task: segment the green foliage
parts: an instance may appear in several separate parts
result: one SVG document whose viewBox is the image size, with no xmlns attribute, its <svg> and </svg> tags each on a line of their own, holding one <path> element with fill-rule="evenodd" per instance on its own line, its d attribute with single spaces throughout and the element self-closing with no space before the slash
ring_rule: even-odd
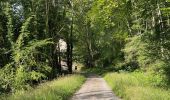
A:
<svg viewBox="0 0 170 100">
<path fill-rule="evenodd" d="M 12 15 L 12 9 L 9 3 L 7 1 L 5 5 L 5 7 L 6 5 L 5 10 L 4 12 L 6 16 L 8 21 L 7 22 L 7 30 L 8 28 L 7 36 L 9 43 L 10 41 L 11 46 L 13 46 L 14 38 L 13 26 L 14 28 L 13 24 Z"/>
<path fill-rule="evenodd" d="M 47 1 L 39 0 L 33 1 L 35 0 L 1 0 L 0 3 L 0 61 L 0 73 L 2 73 L 0 76 L 1 81 L 0 86 L 2 92 L 14 92 L 20 90 L 28 89 L 29 87 L 39 83 L 43 80 L 52 79 L 59 75 L 60 66 L 61 58 L 60 52 L 58 45 L 61 38 L 65 40 L 70 32 L 71 21 L 70 20 L 70 13 L 71 9 L 69 1 L 61 1 L 57 2 L 48 0 Z M 70 40 L 73 37 L 69 37 Z"/>
<path fill-rule="evenodd" d="M 76 90 L 82 85 L 85 80 L 86 79 L 82 76 L 78 75 L 71 75 L 73 76 L 68 76 L 60 78 L 56 80 L 54 80 L 50 82 L 44 83 L 39 86 L 35 89 L 33 89 L 26 91 L 20 91 L 14 94 L 8 98 L 5 99 L 9 100 L 39 100 L 50 99 L 50 100 L 54 99 L 61 100 L 65 100 L 69 99 Z"/>
<path fill-rule="evenodd" d="M 29 36 L 31 34 L 29 30 L 28 29 L 31 22 L 34 17 L 35 16 L 30 16 L 32 17 L 28 17 L 23 24 L 21 28 L 20 35 L 19 34 L 18 38 L 16 42 L 16 49 L 22 49 L 20 48 L 24 46 L 24 40 L 26 40 Z"/>
<path fill-rule="evenodd" d="M 26 19 L 21 28 L 20 34 L 19 35 L 15 43 L 13 39 L 14 34 L 12 30 L 13 30 L 13 25 L 12 21 L 10 5 L 7 3 L 6 11 L 6 15 L 8 20 L 7 25 L 8 35 L 8 39 L 11 44 L 11 63 L 6 65 L 1 71 L 2 72 L 1 77 L 2 82 L 1 83 L 2 88 L 5 90 L 9 89 L 10 90 L 15 91 L 19 89 L 27 89 L 30 85 L 31 81 L 39 81 L 44 78 L 46 78 L 47 73 L 51 71 L 51 66 L 50 68 L 47 62 L 40 61 L 37 61 L 36 55 L 39 54 L 44 54 L 38 51 L 38 49 L 48 45 L 52 44 L 51 39 L 38 40 L 36 39 L 30 39 L 31 34 L 29 30 L 30 24 L 33 19 L 36 16 L 32 16 Z"/>
<path fill-rule="evenodd" d="M 0 91 L 3 92 L 8 92 L 12 90 L 10 89 L 14 89 L 10 87 L 13 87 L 14 82 L 15 80 L 14 81 L 15 75 L 15 70 L 12 65 L 12 62 L 11 64 L 7 64 L 4 68 L 0 69 Z"/>
<path fill-rule="evenodd" d="M 116 68 L 111 66 L 112 67 L 107 67 L 109 66 L 106 67 L 102 68 L 104 67 L 99 67 L 87 68 L 83 67 L 83 72 L 90 74 L 92 73 L 93 75 L 94 73 L 102 76 L 104 76 L 106 73 L 111 72 L 115 72 L 118 70 Z"/>
<path fill-rule="evenodd" d="M 45 79 L 51 79 L 57 76 L 61 70 L 61 61 L 66 60 L 70 70 L 72 66 L 72 58 L 78 62 L 78 61 L 86 65 L 84 66 L 90 67 L 99 66 L 90 71 L 102 74 L 107 71 L 114 71 L 114 66 L 121 70 L 133 71 L 137 69 L 143 72 L 151 73 L 153 81 L 155 85 L 165 86 L 169 82 L 170 84 L 170 78 L 168 78 L 170 74 L 170 65 L 169 61 L 170 55 L 170 34 L 169 36 L 170 29 L 169 0 L 160 0 L 158 1 L 152 0 L 80 0 L 6 0 L 1 0 L 0 3 L 0 25 L 0 71 L 0 88 L 4 91 L 16 91 L 21 89 L 25 89 Z M 59 51 L 61 50 L 59 40 L 61 39 L 67 42 L 67 48 L 66 52 Z M 103 69 L 103 67 L 112 66 L 113 70 L 109 68 Z M 71 55 L 73 51 L 75 55 Z M 155 76 L 157 81 L 155 82 Z M 142 74 L 138 76 L 142 76 Z"/>
<path fill-rule="evenodd" d="M 52 43 L 50 39 L 40 40 L 34 40 L 30 41 L 27 43 L 23 40 L 25 40 L 29 37 L 30 33 L 28 30 L 29 24 L 33 16 L 31 16 L 24 22 L 22 27 L 21 28 L 21 33 L 18 38 L 16 42 L 15 47 L 13 51 L 13 61 L 14 61 L 16 65 L 15 65 L 17 69 L 16 74 L 16 86 L 20 86 L 22 90 L 22 86 L 27 86 L 27 81 L 35 80 L 37 81 L 43 78 L 45 78 L 45 74 L 42 73 L 44 72 L 50 72 L 50 66 L 49 68 L 48 64 L 42 62 L 36 61 L 36 57 L 33 55 L 36 55 L 38 51 L 37 50 L 37 49 L 45 46 Z M 24 44 L 25 42 L 26 44 Z M 45 67 L 47 68 L 44 68 Z"/>
<path fill-rule="evenodd" d="M 125 25 L 124 21 L 124 17 L 120 15 L 120 12 L 116 12 L 117 7 L 119 2 L 113 1 L 97 0 L 99 1 L 89 2 L 91 1 L 81 2 L 82 6 L 78 6 L 80 7 L 75 10 L 78 12 L 82 12 L 77 14 L 80 18 L 80 19 L 76 17 L 76 22 L 77 22 L 75 27 L 76 33 L 77 31 L 76 38 L 77 42 L 75 44 L 75 52 L 82 56 L 79 57 L 83 60 L 87 67 L 88 65 L 89 67 L 88 63 L 92 62 L 93 63 L 93 67 L 95 66 L 99 66 L 103 67 L 112 64 L 114 59 L 119 58 L 122 54 L 121 50 L 123 47 L 125 38 L 127 37 L 127 31 L 125 30 L 119 30 L 124 26 L 117 28 L 118 23 L 122 24 L 120 25 Z M 81 11 L 78 11 L 82 9 L 85 9 Z M 85 5 L 90 5 L 88 6 L 84 6 Z M 122 4 L 122 2 L 119 3 Z M 84 44 L 83 46 L 81 45 Z"/>
<path fill-rule="evenodd" d="M 162 79 L 158 76 L 157 75 L 153 75 L 146 73 L 134 72 L 136 73 L 130 73 L 132 74 L 126 73 L 110 73 L 106 74 L 105 79 L 112 88 L 115 93 L 120 97 L 126 100 L 138 100 L 136 99 L 143 100 L 168 100 L 170 99 L 169 92 L 170 94 L 169 90 L 163 89 L 155 86 L 158 85 L 160 83 L 162 83 Z"/>
<path fill-rule="evenodd" d="M 142 41 L 142 36 L 135 36 L 130 38 L 129 39 L 128 37 L 127 42 L 124 49 L 123 50 L 125 57 L 125 67 L 127 63 L 127 68 L 128 66 L 131 67 L 136 67 L 136 68 L 140 66 L 140 67 L 144 69 L 148 66 L 146 65 L 152 60 L 148 58 L 150 57 L 147 55 L 148 50 L 147 52 L 147 48 L 146 50 L 148 44 L 147 43 Z"/>
<path fill-rule="evenodd" d="M 138 35 L 140 36 L 135 36 L 128 39 L 124 49 L 123 50 L 123 51 L 125 55 L 125 62 L 122 62 L 116 65 L 120 67 L 118 68 L 122 68 L 128 71 L 133 71 L 137 69 L 142 71 L 147 72 L 159 77 L 162 80 L 158 80 L 158 84 L 162 86 L 167 86 L 169 83 L 169 77 L 168 79 L 169 73 L 169 62 L 168 62 L 157 54 L 156 50 L 154 49 L 158 48 L 150 44 L 153 44 L 151 43 L 144 38 L 144 36 Z M 153 78 L 152 76 L 151 78 Z"/>
</svg>

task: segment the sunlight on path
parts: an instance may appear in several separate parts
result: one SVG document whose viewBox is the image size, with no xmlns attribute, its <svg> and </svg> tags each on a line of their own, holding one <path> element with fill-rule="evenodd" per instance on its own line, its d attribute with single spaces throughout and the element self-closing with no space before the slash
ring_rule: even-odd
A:
<svg viewBox="0 0 170 100">
<path fill-rule="evenodd" d="M 86 82 L 85 83 L 80 90 L 75 93 L 71 100 L 120 100 L 119 98 L 115 96 L 111 89 L 110 89 L 105 81 L 102 77 L 94 75 L 89 75 Z"/>
</svg>

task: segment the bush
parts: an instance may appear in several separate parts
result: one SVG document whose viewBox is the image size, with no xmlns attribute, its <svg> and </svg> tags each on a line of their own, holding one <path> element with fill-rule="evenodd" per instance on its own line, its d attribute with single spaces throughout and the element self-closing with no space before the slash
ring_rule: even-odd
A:
<svg viewBox="0 0 170 100">
<path fill-rule="evenodd" d="M 145 39 L 146 37 L 142 35 L 136 35 L 136 36 L 128 38 L 125 47 L 122 51 L 124 52 L 125 56 L 125 61 L 121 64 L 116 64 L 122 69 L 128 71 L 140 70 L 144 72 L 151 73 L 153 75 L 155 75 L 161 79 L 162 80 L 157 81 L 158 83 L 155 84 L 164 85 L 168 85 L 169 83 L 168 79 L 169 73 L 169 67 L 170 63 L 163 57 L 162 56 L 160 51 L 157 51 L 161 48 L 156 45 L 156 44 L 151 41 Z M 158 82 L 160 81 L 164 81 L 162 82 Z"/>
<path fill-rule="evenodd" d="M 0 93 L 8 92 L 12 90 L 13 89 L 14 79 L 14 68 L 9 64 L 4 67 L 5 68 L 0 69 L 0 90 L 1 92 Z"/>
<path fill-rule="evenodd" d="M 14 92 L 17 90 L 27 89 L 31 84 L 32 86 L 31 81 L 38 81 L 47 76 L 47 73 L 51 71 L 51 67 L 49 65 L 48 60 L 46 63 L 43 58 L 43 60 L 37 60 L 37 56 L 39 55 L 43 55 L 40 57 L 48 59 L 47 58 L 46 55 L 41 51 L 37 49 L 53 44 L 52 40 L 50 39 L 39 40 L 34 38 L 29 38 L 33 35 L 29 29 L 31 23 L 36 21 L 35 19 L 35 15 L 33 15 L 24 20 L 20 29 L 20 31 L 18 34 L 18 38 L 17 36 L 15 41 L 14 38 L 14 27 L 12 21 L 12 9 L 9 3 L 6 3 L 5 11 L 5 14 L 7 18 L 7 26 L 6 24 L 7 30 L 7 35 L 8 41 L 10 44 L 8 48 L 8 53 L 10 57 L 10 58 L 7 64 L 6 62 L 5 65 L 0 71 L 1 75 L 0 76 L 0 88 L 2 91 L 3 92 Z"/>
</svg>

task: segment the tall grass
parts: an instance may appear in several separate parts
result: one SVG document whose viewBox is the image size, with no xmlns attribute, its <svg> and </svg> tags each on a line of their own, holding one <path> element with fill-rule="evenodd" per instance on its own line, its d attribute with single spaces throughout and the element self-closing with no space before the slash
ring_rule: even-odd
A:
<svg viewBox="0 0 170 100">
<path fill-rule="evenodd" d="M 32 89 L 28 91 L 22 91 L 22 92 L 20 91 L 14 94 L 8 98 L 5 99 L 10 100 L 65 100 L 69 99 L 76 90 L 82 85 L 85 80 L 86 79 L 82 76 L 78 75 L 70 75 L 72 76 L 68 76 L 61 78 L 58 79 L 50 82 L 44 83 L 39 86 L 35 89 Z"/>
<path fill-rule="evenodd" d="M 139 73 L 135 72 L 137 73 L 110 73 L 106 74 L 104 78 L 111 87 L 115 94 L 125 100 L 170 100 L 170 90 L 161 88 L 162 87 L 157 87 L 157 85 L 154 85 L 158 82 L 157 81 L 159 82 L 159 78 L 155 78 L 158 76 L 150 76 L 144 73 Z"/>
</svg>

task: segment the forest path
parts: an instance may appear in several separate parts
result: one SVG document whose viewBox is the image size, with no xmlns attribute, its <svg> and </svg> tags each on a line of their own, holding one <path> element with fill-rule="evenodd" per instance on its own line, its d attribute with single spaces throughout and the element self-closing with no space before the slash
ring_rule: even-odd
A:
<svg viewBox="0 0 170 100">
<path fill-rule="evenodd" d="M 99 76 L 92 74 L 90 75 L 88 75 L 87 78 L 86 82 L 83 85 L 80 90 L 76 92 L 73 96 L 71 100 L 120 100 L 119 98 L 115 96 L 111 89 L 107 84 L 103 78 Z"/>
</svg>

